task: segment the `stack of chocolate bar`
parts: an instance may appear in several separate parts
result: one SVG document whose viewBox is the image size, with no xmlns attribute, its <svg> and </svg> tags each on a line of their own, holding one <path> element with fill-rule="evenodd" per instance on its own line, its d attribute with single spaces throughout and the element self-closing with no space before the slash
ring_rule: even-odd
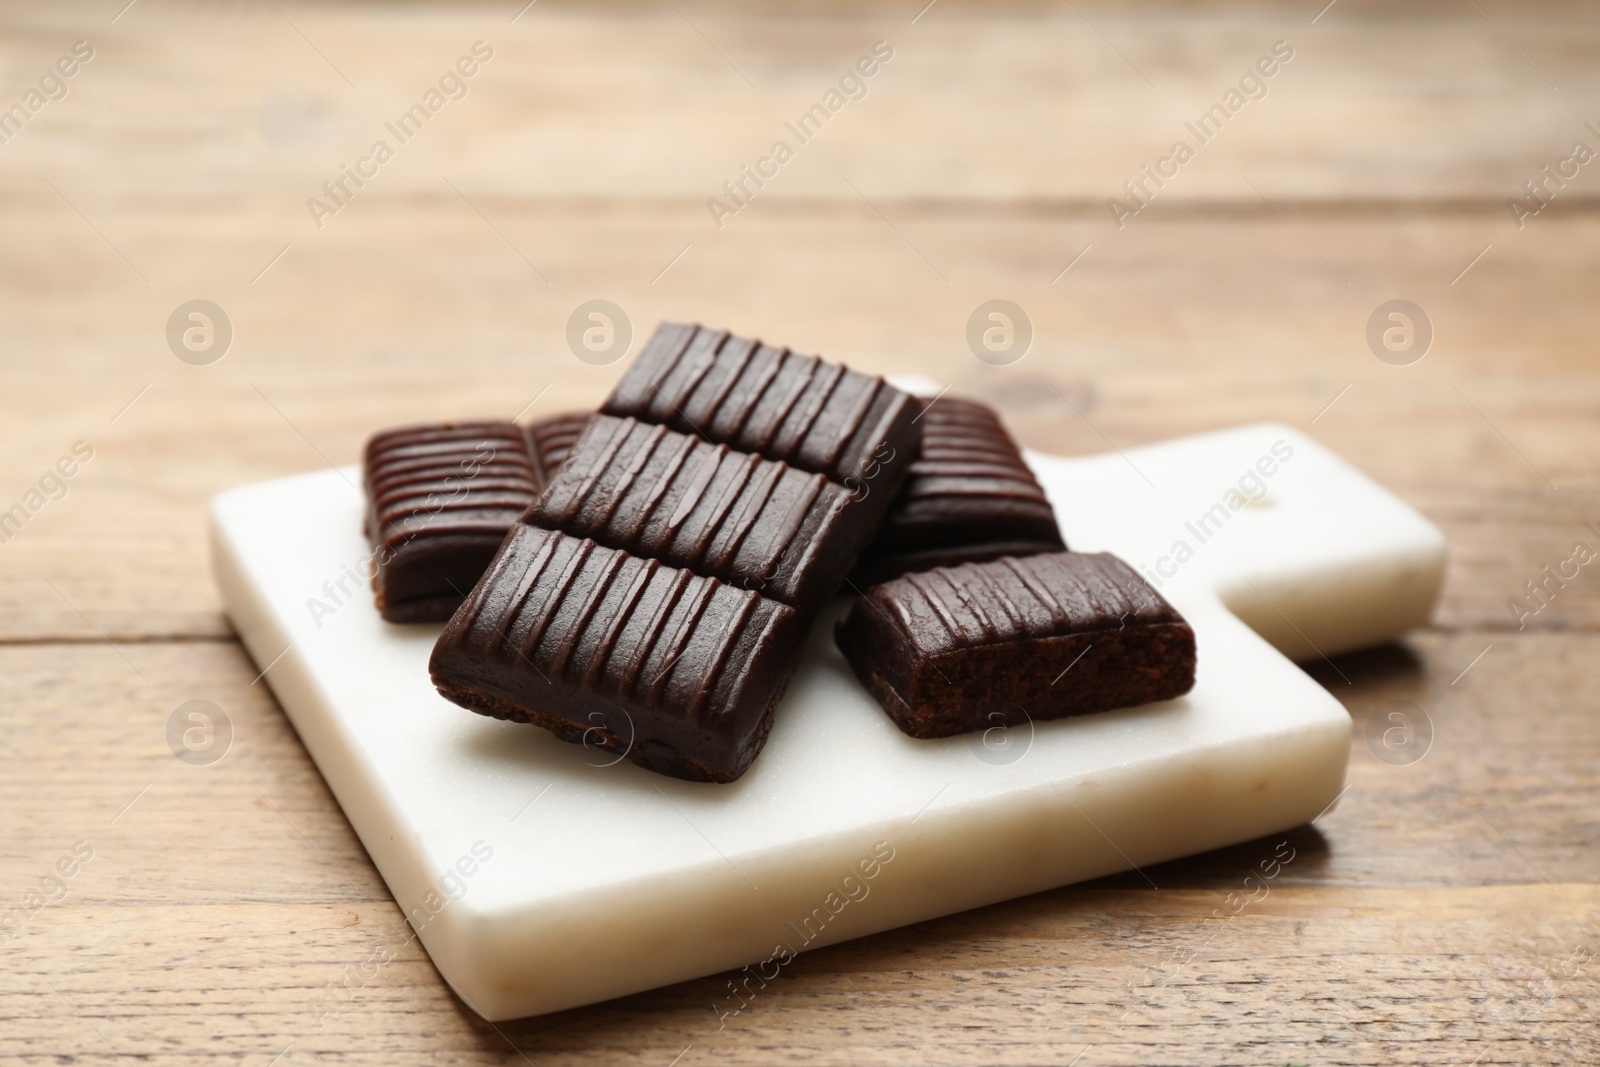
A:
<svg viewBox="0 0 1600 1067">
<path fill-rule="evenodd" d="M 788 350 L 701 327 L 663 324 L 596 414 L 561 414 L 531 424 L 467 423 L 404 428 L 377 435 L 367 448 L 368 531 L 378 551 L 374 580 L 379 610 L 390 622 L 448 620 L 429 665 L 436 687 L 453 702 L 491 716 L 543 726 L 566 740 L 608 748 L 649 769 L 689 780 L 724 782 L 740 777 L 761 750 L 810 630 L 830 597 L 843 588 L 859 595 L 835 638 L 857 676 L 906 734 L 927 738 L 1177 697 L 1194 683 L 1194 639 L 1183 618 L 1120 559 L 1066 551 L 1050 503 L 992 410 L 946 395 L 926 404 L 882 380 Z"/>
</svg>

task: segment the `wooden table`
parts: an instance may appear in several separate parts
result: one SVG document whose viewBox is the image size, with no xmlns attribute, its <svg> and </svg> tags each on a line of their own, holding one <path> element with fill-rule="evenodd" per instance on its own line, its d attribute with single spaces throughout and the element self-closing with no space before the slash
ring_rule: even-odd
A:
<svg viewBox="0 0 1600 1067">
<path fill-rule="evenodd" d="M 1586 5 L 1336 3 L 1123 5 L 827 4 L 779 10 L 753 4 L 368 6 L 98 0 L 6 9 L 0 107 L 25 107 L 0 151 L 5 382 L 0 510 L 22 503 L 26 520 L 0 548 L 0 939 L 0 1058 L 9 1063 L 559 1063 L 1572 1064 L 1600 1060 L 1600 738 L 1593 666 L 1600 651 L 1600 566 L 1586 566 L 1520 621 L 1510 604 L 1582 544 L 1600 552 L 1595 284 L 1600 280 L 1600 163 L 1572 163 L 1519 222 L 1507 200 L 1600 135 L 1600 22 Z M 1451 538 L 1449 583 L 1432 629 L 1311 671 L 1348 705 L 1356 728 L 1347 794 L 1312 827 L 1146 871 L 1031 897 L 808 954 L 722 1030 L 710 1007 L 726 982 L 717 976 L 557 1016 L 491 1026 L 446 990 L 219 609 L 205 549 L 206 500 L 229 486 L 354 460 L 367 433 L 406 420 L 593 406 L 619 371 L 575 360 L 564 338 L 570 312 L 593 297 L 617 301 L 641 335 L 662 318 L 699 318 L 884 372 L 920 372 L 996 404 L 1028 445 L 1070 455 L 1267 418 L 1305 428 L 1429 514 Z M 894 55 L 718 229 L 707 205 L 881 40 Z M 1373 309 L 1395 297 L 1421 305 L 1436 331 L 1425 359 L 1402 367 L 1378 360 L 1364 338 Z M 1036 337 L 1020 363 L 990 367 L 967 349 L 967 316 L 995 297 L 1024 307 Z M 1381 763 L 1365 743 L 1366 719 L 1396 698 L 1424 708 L 1434 740 L 1419 763 Z M 165 338 L 173 309 L 198 297 L 224 308 L 234 339 L 220 363 L 180 362 Z M 221 705 L 234 734 L 220 762 L 191 767 L 168 749 L 168 719 L 191 698 Z M 1294 52 L 1181 166 L 1159 161 L 1280 40 Z M 494 51 L 409 141 L 386 131 L 481 39 Z M 319 228 L 306 204 L 345 164 L 371 174 Z M 93 50 L 55 100 L 25 94 L 80 39 Z M 1263 897 L 1242 880 L 1285 839 L 1296 855 Z M 69 478 L 28 495 L 79 440 L 93 453 Z M 1136 203 L 1122 189 L 1149 164 L 1170 174 Z M 1109 197 L 1145 206 L 1113 223 Z M 382 137 L 394 158 L 361 164 Z"/>
</svg>

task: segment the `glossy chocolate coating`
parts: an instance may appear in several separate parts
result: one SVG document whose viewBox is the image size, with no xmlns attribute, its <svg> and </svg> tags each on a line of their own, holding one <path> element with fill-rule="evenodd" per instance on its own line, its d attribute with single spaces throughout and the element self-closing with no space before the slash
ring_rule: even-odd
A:
<svg viewBox="0 0 1600 1067">
<path fill-rule="evenodd" d="M 912 574 L 869 588 L 835 630 L 835 640 L 857 676 L 905 733 L 917 738 L 931 738 L 1176 698 L 1193 687 L 1196 660 L 1194 632 L 1177 612 L 1128 565 L 1113 555 L 1062 552 L 996 560 Z"/>
<path fill-rule="evenodd" d="M 526 521 L 721 580 L 794 607 L 808 620 L 837 586 L 874 531 L 891 498 L 886 494 L 856 493 L 815 474 L 638 420 L 597 415 L 573 448 L 569 460 L 534 505 Z"/>
<path fill-rule="evenodd" d="M 999 558 L 1062 551 L 1066 548 L 1049 500 L 994 411 L 981 403 L 945 395 L 929 403 L 922 414 L 920 451 L 907 480 L 872 541 L 849 578 L 860 589 L 911 572 Z"/>
<path fill-rule="evenodd" d="M 887 481 L 897 486 L 919 442 L 918 401 L 878 378 L 774 346 L 698 326 L 664 323 L 658 328 L 602 407 L 602 413 L 662 424 L 744 452 L 752 452 L 851 487 L 876 481 L 881 467 L 899 468 Z"/>
<path fill-rule="evenodd" d="M 435 684 L 446 697 L 476 711 L 544 726 L 566 740 L 597 742 L 654 771 L 694 780 L 725 782 L 740 776 L 760 749 L 818 608 L 843 579 L 874 532 L 910 467 L 920 433 L 916 401 L 886 383 L 802 356 L 696 327 L 663 326 L 658 330 L 539 499 L 507 539 L 490 570 L 443 632 L 430 665 Z"/>
<path fill-rule="evenodd" d="M 470 422 L 403 427 L 375 435 L 366 446 L 364 468 L 368 507 L 365 528 L 374 546 L 374 591 L 381 617 L 394 623 L 447 620 L 483 573 L 513 523 L 528 508 L 590 417 L 587 413 L 550 416 L 524 428 L 509 422 Z"/>
<path fill-rule="evenodd" d="M 550 483 L 568 456 L 572 448 L 593 417 L 592 412 L 567 412 L 555 414 L 538 419 L 528 425 L 525 432 L 540 488 Z"/>
<path fill-rule="evenodd" d="M 655 771 L 692 780 L 723 782 L 739 777 L 759 752 L 805 639 L 806 625 L 792 608 L 753 592 L 583 539 L 519 521 L 486 576 L 442 632 L 429 665 L 435 686 L 450 700 L 486 715 L 544 726 L 566 740 L 611 750 Z"/>
</svg>

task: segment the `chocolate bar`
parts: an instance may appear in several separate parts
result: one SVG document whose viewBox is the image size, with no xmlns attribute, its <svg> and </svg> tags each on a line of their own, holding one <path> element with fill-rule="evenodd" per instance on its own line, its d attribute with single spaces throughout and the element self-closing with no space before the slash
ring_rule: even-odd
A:
<svg viewBox="0 0 1600 1067">
<path fill-rule="evenodd" d="M 808 620 L 830 595 L 873 533 L 890 498 L 886 493 L 858 495 L 818 474 L 808 474 L 784 464 L 633 419 L 596 415 L 572 450 L 570 458 L 535 504 L 526 521 L 739 586 L 795 608 Z"/>
<path fill-rule="evenodd" d="M 477 712 L 543 726 L 567 740 L 608 748 L 651 770 L 691 780 L 727 782 L 740 776 L 759 752 L 817 610 L 840 583 L 877 527 L 910 466 L 919 433 L 914 400 L 884 383 L 781 350 L 694 328 L 663 327 L 580 438 L 554 479 L 509 535 L 489 571 L 443 631 L 429 665 L 435 684 L 446 697 Z M 672 347 L 675 329 L 695 343 Z"/>
<path fill-rule="evenodd" d="M 378 611 L 390 623 L 448 620 L 486 568 L 514 521 L 530 506 L 590 417 L 587 413 L 549 416 L 525 428 L 509 422 L 471 422 L 404 427 L 375 435 L 366 446 L 364 467 L 368 506 L 365 529 L 375 548 L 373 584 Z"/>
<path fill-rule="evenodd" d="M 661 773 L 692 780 L 726 782 L 742 774 L 761 748 L 806 636 L 806 627 L 794 609 L 750 591 L 580 538 L 518 522 L 484 580 L 449 623 L 434 650 L 430 667 L 437 689 L 454 703 L 494 717 L 544 726 L 566 740 L 616 752 Z"/>
<path fill-rule="evenodd" d="M 866 590 L 836 629 L 834 638 L 856 675 L 905 734 L 930 738 L 1172 699 L 1192 689 L 1196 662 L 1194 632 L 1179 614 L 1128 565 L 1113 555 L 1063 552 L 997 560 L 909 574 Z"/>
<path fill-rule="evenodd" d="M 605 414 L 637 418 L 784 463 L 854 489 L 888 492 L 872 484 L 886 465 L 903 468 L 915 452 L 921 431 L 915 421 L 918 401 L 878 378 L 777 347 L 698 326 L 662 323 L 600 409 Z"/>
<path fill-rule="evenodd" d="M 999 558 L 1063 551 L 1066 547 L 1049 500 L 994 411 L 981 403 L 945 395 L 929 403 L 921 416 L 922 436 L 919 456 L 912 464 L 908 478 L 878 532 L 849 578 L 861 590 L 905 573 Z"/>
<path fill-rule="evenodd" d="M 566 412 L 550 415 L 536 420 L 528 425 L 525 432 L 536 475 L 541 488 L 550 483 L 594 415 L 589 412 Z"/>
</svg>

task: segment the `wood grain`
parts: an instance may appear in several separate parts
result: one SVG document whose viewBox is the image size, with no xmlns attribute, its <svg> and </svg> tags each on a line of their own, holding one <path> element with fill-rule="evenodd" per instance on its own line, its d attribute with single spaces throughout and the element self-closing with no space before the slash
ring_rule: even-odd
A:
<svg viewBox="0 0 1600 1067">
<path fill-rule="evenodd" d="M 19 29 L 5 57 L 18 83 L 78 37 L 103 42 L 67 100 L 50 106 L 18 142 L 5 185 L 30 187 L 76 163 L 79 185 L 136 212 L 157 201 L 215 212 L 249 196 L 287 225 L 309 221 L 303 201 L 369 146 L 476 39 L 496 49 L 464 99 L 443 109 L 372 185 L 393 195 L 437 193 L 441 169 L 481 190 L 519 196 L 678 198 L 706 216 L 702 202 L 759 155 L 880 39 L 895 50 L 861 100 L 843 107 L 757 200 L 807 197 L 854 203 L 845 175 L 870 197 L 1068 201 L 1105 215 L 1104 202 L 1184 137 L 1201 153 L 1157 199 L 1260 202 L 1245 178 L 1271 197 L 1392 202 L 1463 198 L 1497 206 L 1583 135 L 1599 83 L 1600 26 L 1588 17 L 1558 19 L 1505 4 L 1450 10 L 1451 17 L 1346 0 L 1313 25 L 1314 5 L 1298 3 L 1188 7 L 1034 4 L 1001 11 L 943 1 L 912 23 L 923 3 L 882 3 L 823 19 L 806 3 L 738 10 L 642 5 L 623 11 L 539 4 L 511 23 L 521 4 L 417 5 L 390 19 L 370 6 L 142 1 L 112 28 L 101 4 L 10 16 Z M 1221 134 L 1203 145 L 1183 128 L 1212 106 L 1279 40 L 1294 51 L 1260 98 L 1235 111 Z M 125 149 L 115 170 L 91 166 L 107 135 Z"/>
<path fill-rule="evenodd" d="M 565 348 L 565 317 L 585 298 L 611 293 L 642 333 L 663 317 L 698 318 L 890 372 L 919 372 L 996 403 L 1023 442 L 1061 455 L 1096 452 L 1249 421 L 1278 420 L 1305 429 L 1420 506 L 1457 540 L 1457 571 L 1441 623 L 1503 626 L 1514 620 L 1505 602 L 1600 515 L 1594 466 L 1600 386 L 1588 354 L 1586 293 L 1600 270 L 1600 226 L 1587 217 L 1553 219 L 1549 239 L 1493 251 L 1454 289 L 1448 281 L 1494 231 L 1466 219 L 1322 218 L 1299 227 L 1361 285 L 1349 286 L 1281 219 L 1141 219 L 1098 259 L 1098 247 L 1054 288 L 1048 283 L 1083 237 L 1074 222 L 946 216 L 902 221 L 906 232 L 954 278 L 947 287 L 880 218 L 864 208 L 829 217 L 752 216 L 700 259 L 693 250 L 655 287 L 647 283 L 694 223 L 674 216 L 552 218 L 508 204 L 495 215 L 518 244 L 537 231 L 563 284 L 546 287 L 468 208 L 441 199 L 430 206 L 383 202 L 302 259 L 286 257 L 260 285 L 208 289 L 235 321 L 236 349 L 214 366 L 189 367 L 168 354 L 160 330 L 184 290 L 158 306 L 144 286 L 109 285 L 95 292 L 96 321 L 72 327 L 75 303 L 20 310 L 19 339 L 44 357 L 7 368 L 22 414 L 2 429 L 11 447 L 0 456 L 0 505 L 14 502 L 79 438 L 97 450 L 60 499 L 0 548 L 0 636 L 130 637 L 225 634 L 205 559 L 205 501 L 231 486 L 354 460 L 370 432 L 406 421 L 487 415 L 595 406 L 621 369 L 583 365 Z M 1440 338 L 1421 363 L 1395 368 L 1373 358 L 1362 337 L 1367 315 L 1398 291 L 1429 308 Z M 965 346 L 966 316 L 1000 292 L 1028 310 L 1037 336 L 1029 355 L 1009 368 L 979 363 Z M 127 270 L 74 215 L 41 221 L 54 237 L 0 251 L 2 257 L 57 243 L 109 269 Z M 1535 621 L 1538 626 L 1593 625 L 1600 583 L 1584 578 Z"/>
<path fill-rule="evenodd" d="M 0 699 L 8 708 L 5 862 L 14 899 L 77 840 L 95 848 L 64 900 L 46 906 L 7 947 L 0 1026 L 19 1062 L 124 1056 L 265 1062 L 293 1041 L 293 1057 L 364 1055 L 383 1062 L 520 1062 L 511 1042 L 537 1062 L 666 1062 L 693 1043 L 685 1062 L 1014 1062 L 1105 1063 L 1391 1063 L 1488 1062 L 1576 1062 L 1593 1049 L 1592 1015 L 1600 1005 L 1600 889 L 1594 885 L 1600 742 L 1584 714 L 1596 636 L 1506 636 L 1453 687 L 1478 637 L 1435 635 L 1340 659 L 1322 678 L 1350 707 L 1357 727 L 1348 793 L 1311 828 L 806 954 L 723 1029 L 711 1008 L 729 977 L 714 977 L 543 1019 L 489 1027 L 445 991 L 280 713 L 231 642 L 152 643 L 129 649 L 131 665 L 104 645 L 0 647 Z M 233 722 L 234 745 L 218 764 L 192 768 L 172 759 L 163 732 L 173 707 L 195 697 L 216 701 Z M 1411 700 L 1434 721 L 1433 748 L 1411 767 L 1379 763 L 1364 743 L 1364 718 L 1395 699 Z M 1295 853 L 1274 880 L 1245 883 L 1285 842 Z M 379 944 L 397 959 L 380 969 L 363 965 Z M 1503 713 L 1533 691 L 1514 720 Z"/>
<path fill-rule="evenodd" d="M 540 1063 L 1498 1064 L 1595 1062 L 1600 994 L 1600 743 L 1591 685 L 1600 632 L 1600 572 L 1582 571 L 1521 622 L 1509 603 L 1581 541 L 1600 551 L 1600 402 L 1591 296 L 1600 277 L 1600 191 L 1588 166 L 1520 229 L 1505 203 L 1599 119 L 1600 27 L 1588 5 L 1301 3 L 923 3 L 569 3 L 316 5 L 116 0 L 0 11 L 0 109 L 76 40 L 92 40 L 96 57 L 0 151 L 1 512 L 82 439 L 95 454 L 0 552 L 0 918 L 81 841 L 95 853 L 0 949 L 0 1050 L 6 1063 Z M 1307 666 L 1352 712 L 1350 790 L 1313 827 L 925 924 L 804 955 L 723 1028 L 711 1007 L 731 976 L 717 976 L 542 1019 L 486 1025 L 445 988 L 220 610 L 205 558 L 206 500 L 234 485 L 352 461 L 368 433 L 399 421 L 593 406 L 621 369 L 580 364 L 563 339 L 571 310 L 593 296 L 618 301 L 641 334 L 662 318 L 696 318 L 891 373 L 921 373 L 996 404 L 1031 447 L 1081 455 L 1259 419 L 1302 427 L 1425 511 L 1450 537 L 1450 573 L 1434 627 L 1401 643 Z M 877 39 L 896 49 L 869 88 L 719 230 L 704 205 Z M 472 84 L 319 230 L 305 204 L 478 38 L 497 50 Z M 1105 205 L 1278 39 L 1296 58 L 1121 229 Z M 1001 369 L 977 362 L 963 340 L 971 309 L 998 296 L 1025 307 L 1036 333 L 1026 359 Z M 164 332 L 174 307 L 196 296 L 220 303 L 236 330 L 226 358 L 202 368 L 173 359 Z M 1395 296 L 1421 304 L 1437 336 L 1420 363 L 1389 367 L 1366 348 L 1367 316 Z M 221 762 L 189 767 L 168 749 L 168 719 L 187 700 L 216 702 L 234 729 Z M 1426 756 L 1403 767 L 1380 761 L 1366 731 L 1398 709 L 1432 733 Z M 1285 841 L 1296 855 L 1262 893 L 1243 881 Z"/>
</svg>

